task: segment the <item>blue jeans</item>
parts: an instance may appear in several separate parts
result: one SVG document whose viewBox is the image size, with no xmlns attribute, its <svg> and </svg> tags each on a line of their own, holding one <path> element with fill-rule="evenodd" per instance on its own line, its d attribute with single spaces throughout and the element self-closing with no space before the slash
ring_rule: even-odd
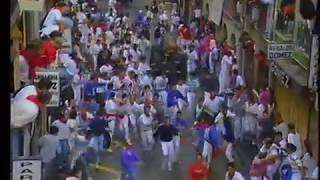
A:
<svg viewBox="0 0 320 180">
<path fill-rule="evenodd" d="M 60 154 L 60 158 L 61 162 L 67 161 L 68 162 L 69 155 L 70 153 L 70 149 L 69 144 L 67 139 L 62 139 L 64 140 L 59 140 L 60 147 L 60 151 L 61 149 L 59 156 Z"/>
<path fill-rule="evenodd" d="M 97 159 L 97 163 L 100 163 L 101 161 L 101 153 L 103 152 L 104 148 L 104 135 L 102 135 L 93 137 L 94 138 L 93 142 L 94 140 L 94 147 L 93 147 L 95 150 L 97 154 L 96 155 Z"/>
<path fill-rule="evenodd" d="M 122 174 L 121 180 L 137 180 L 138 178 L 138 174 L 137 170 L 125 170 Z"/>
</svg>

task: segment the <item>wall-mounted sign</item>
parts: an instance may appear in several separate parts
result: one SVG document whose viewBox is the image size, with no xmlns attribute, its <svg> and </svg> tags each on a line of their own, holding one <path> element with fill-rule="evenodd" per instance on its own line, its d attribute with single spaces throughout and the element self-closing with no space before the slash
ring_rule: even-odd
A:
<svg viewBox="0 0 320 180">
<path fill-rule="evenodd" d="M 59 106 L 60 98 L 60 85 L 59 72 L 57 71 L 38 71 L 40 72 L 36 72 L 36 77 L 34 81 L 37 83 L 41 78 L 45 77 L 49 78 L 52 82 L 53 84 L 49 91 L 50 92 L 52 96 L 50 101 L 47 105 L 47 107 L 57 107 Z"/>
<path fill-rule="evenodd" d="M 273 60 L 286 59 L 291 58 L 292 54 L 294 50 L 294 44 L 269 44 L 268 47 L 268 58 L 269 60 Z"/>
<path fill-rule="evenodd" d="M 278 66 L 273 62 L 271 64 L 271 72 L 282 82 L 284 86 L 288 88 L 289 87 L 290 79 L 288 75 Z"/>
<path fill-rule="evenodd" d="M 22 159 L 20 160 L 14 160 L 13 163 L 13 180 L 41 180 L 41 176 L 42 164 L 41 160 L 35 159 Z"/>
</svg>

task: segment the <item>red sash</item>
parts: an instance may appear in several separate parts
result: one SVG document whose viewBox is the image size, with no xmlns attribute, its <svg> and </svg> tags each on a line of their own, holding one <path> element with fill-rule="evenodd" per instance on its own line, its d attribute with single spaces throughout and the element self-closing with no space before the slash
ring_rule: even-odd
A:
<svg viewBox="0 0 320 180">
<path fill-rule="evenodd" d="M 27 99 L 32 102 L 39 107 L 45 107 L 45 104 L 37 97 L 39 96 L 33 95 L 29 96 L 25 99 Z"/>
</svg>

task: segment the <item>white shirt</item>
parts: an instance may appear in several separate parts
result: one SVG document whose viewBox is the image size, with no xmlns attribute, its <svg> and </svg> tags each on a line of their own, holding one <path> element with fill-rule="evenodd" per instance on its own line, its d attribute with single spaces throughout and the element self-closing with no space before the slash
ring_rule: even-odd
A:
<svg viewBox="0 0 320 180">
<path fill-rule="evenodd" d="M 195 61 L 199 59 L 198 53 L 194 50 L 191 52 L 190 52 L 187 54 L 188 60 Z"/>
<path fill-rule="evenodd" d="M 306 169 L 306 177 L 311 178 L 312 176 L 312 174 L 315 168 L 317 167 L 317 163 L 315 159 L 311 157 L 309 153 L 306 153 L 303 157 L 302 159 L 302 163 L 303 165 Z"/>
<path fill-rule="evenodd" d="M 61 14 L 60 10 L 56 9 L 51 9 L 48 14 L 43 24 L 46 27 L 52 25 L 59 25 L 60 20 L 61 22 L 62 16 L 62 12 Z"/>
<path fill-rule="evenodd" d="M 194 12 L 196 18 L 200 18 L 201 16 L 201 9 L 195 9 Z"/>
<path fill-rule="evenodd" d="M 73 76 L 74 75 L 78 73 L 79 72 L 79 68 L 78 70 L 77 65 L 75 61 L 71 59 L 67 59 L 64 63 L 64 65 L 66 68 L 66 70 L 69 74 Z"/>
<path fill-rule="evenodd" d="M 71 132 L 69 126 L 68 127 L 67 123 L 63 123 L 59 120 L 55 120 L 52 124 L 52 125 L 57 127 L 59 129 L 57 137 L 60 140 L 70 139 L 71 135 Z"/>
<path fill-rule="evenodd" d="M 144 130 L 152 130 L 152 126 L 151 126 L 152 124 L 152 119 L 153 121 L 151 113 L 149 117 L 147 117 L 144 113 L 139 117 L 139 121 L 141 124 L 141 128 Z"/>
<path fill-rule="evenodd" d="M 19 70 L 20 76 L 22 81 L 27 82 L 29 82 L 29 65 L 25 58 L 23 56 L 19 55 Z"/>
<path fill-rule="evenodd" d="M 141 74 L 143 74 L 152 69 L 150 67 L 148 64 L 144 63 L 139 63 L 138 70 Z"/>
<path fill-rule="evenodd" d="M 221 112 L 216 116 L 215 121 L 215 122 L 219 128 L 221 128 L 223 134 L 225 134 L 224 121 L 223 122 L 224 114 Z M 232 118 L 236 117 L 235 116 L 235 114 L 228 110 L 227 109 L 227 113 L 226 116 Z"/>
<path fill-rule="evenodd" d="M 105 108 L 106 112 L 112 114 L 117 112 L 118 106 L 113 100 L 107 100 L 105 104 Z"/>
<path fill-rule="evenodd" d="M 239 75 L 237 75 L 236 80 L 236 87 L 242 86 L 241 87 L 245 86 L 245 84 L 243 78 Z"/>
<path fill-rule="evenodd" d="M 219 110 L 219 108 L 221 104 L 224 100 L 224 98 L 216 96 L 212 101 L 210 98 L 205 99 L 203 105 L 204 106 L 205 106 L 213 113 L 217 113 Z"/>
<path fill-rule="evenodd" d="M 42 160 L 42 162 L 47 163 L 51 162 L 51 160 L 55 158 L 57 153 L 58 153 L 59 149 L 59 143 L 57 138 L 58 137 L 50 134 L 47 134 L 39 139 L 39 146 L 41 147 L 40 151 L 40 155 Z"/>
<path fill-rule="evenodd" d="M 234 175 L 231 180 L 245 180 L 245 179 L 240 173 L 236 171 Z M 225 176 L 225 180 L 230 180 L 229 177 L 229 173 L 227 172 Z"/>
<path fill-rule="evenodd" d="M 283 133 L 282 134 L 283 139 L 287 139 L 288 133 L 288 128 L 286 123 L 284 122 L 283 122 L 279 124 L 275 127 L 274 128 L 275 131 Z"/>
<path fill-rule="evenodd" d="M 176 88 L 184 97 L 187 97 L 188 87 L 186 84 L 181 84 L 183 85 L 177 85 Z"/>
<path fill-rule="evenodd" d="M 161 76 L 157 76 L 154 81 L 155 86 L 156 90 L 164 90 L 166 87 L 168 82 L 168 78 L 165 79 Z"/>
<path fill-rule="evenodd" d="M 25 87 L 20 90 L 15 96 L 13 100 L 16 101 L 27 98 L 28 96 L 35 95 L 36 97 L 37 93 L 36 86 L 34 85 L 29 85 Z"/>
<path fill-rule="evenodd" d="M 303 151 L 301 141 L 301 136 L 297 133 L 293 134 L 295 133 L 289 133 L 288 136 L 288 140 L 287 138 L 288 143 L 290 143 L 296 146 L 297 149 L 295 153 L 300 157 L 302 156 L 302 149 Z"/>
<path fill-rule="evenodd" d="M 71 136 L 71 138 L 75 138 L 77 133 L 79 122 L 77 119 L 68 119 L 67 122 L 68 127 L 71 129 L 72 129 Z"/>
<path fill-rule="evenodd" d="M 107 42 L 112 43 L 110 42 L 114 42 L 112 41 L 116 38 L 115 37 L 112 31 L 109 30 L 105 32 L 105 34 Z"/>
<path fill-rule="evenodd" d="M 120 78 L 118 76 L 114 76 L 110 78 L 112 79 L 110 80 L 113 84 L 113 89 L 117 89 L 116 90 L 121 88 L 121 84 L 122 86 Z"/>
<path fill-rule="evenodd" d="M 87 18 L 86 14 L 82 12 L 78 12 L 77 15 L 76 14 L 79 23 L 84 23 Z"/>
</svg>

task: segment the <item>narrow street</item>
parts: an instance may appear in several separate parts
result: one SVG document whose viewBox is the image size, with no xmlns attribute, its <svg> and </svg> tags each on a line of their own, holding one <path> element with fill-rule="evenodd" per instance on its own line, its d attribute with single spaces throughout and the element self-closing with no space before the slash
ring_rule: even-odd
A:
<svg viewBox="0 0 320 180">
<path fill-rule="evenodd" d="M 147 153 L 142 150 L 140 137 L 133 137 L 133 142 L 134 146 L 140 154 L 143 160 L 143 163 L 140 168 L 139 175 L 139 179 L 144 180 L 152 179 L 153 180 L 187 180 L 188 178 L 189 167 L 195 159 L 196 153 L 195 149 L 192 143 L 195 139 L 194 132 L 190 129 L 189 129 L 182 132 L 181 139 L 181 147 L 180 158 L 181 164 L 175 165 L 172 172 L 169 172 L 161 169 L 162 157 L 160 144 L 158 141 L 156 144 L 153 151 Z M 121 172 L 120 153 L 123 147 L 121 142 L 125 142 L 124 139 L 119 138 L 120 134 L 118 127 L 116 132 L 112 146 L 113 152 L 104 152 L 102 165 L 106 170 L 93 170 L 93 180 L 116 179 L 120 179 L 120 177 L 111 171 L 116 171 Z M 254 154 L 256 154 L 256 149 L 248 145 L 242 143 L 236 146 L 235 157 L 236 155 L 236 165 L 240 171 L 244 176 L 248 177 L 250 164 Z M 210 171 L 210 179 L 224 179 L 227 162 L 226 157 L 222 156 L 213 160 Z M 134 0 L 133 4 L 129 5 L 130 18 L 135 18 L 138 11 L 144 8 L 145 5 L 150 5 L 150 2 L 146 0 Z M 218 89 L 218 81 L 216 75 L 210 75 L 210 83 L 202 82 L 203 74 L 199 73 L 200 86 L 202 90 L 207 89 Z M 187 120 L 191 123 L 194 113 L 186 110 L 182 114 L 183 118 Z M 151 32 L 151 42 L 153 38 L 153 32 Z M 133 133 L 131 133 L 132 137 Z"/>
</svg>

